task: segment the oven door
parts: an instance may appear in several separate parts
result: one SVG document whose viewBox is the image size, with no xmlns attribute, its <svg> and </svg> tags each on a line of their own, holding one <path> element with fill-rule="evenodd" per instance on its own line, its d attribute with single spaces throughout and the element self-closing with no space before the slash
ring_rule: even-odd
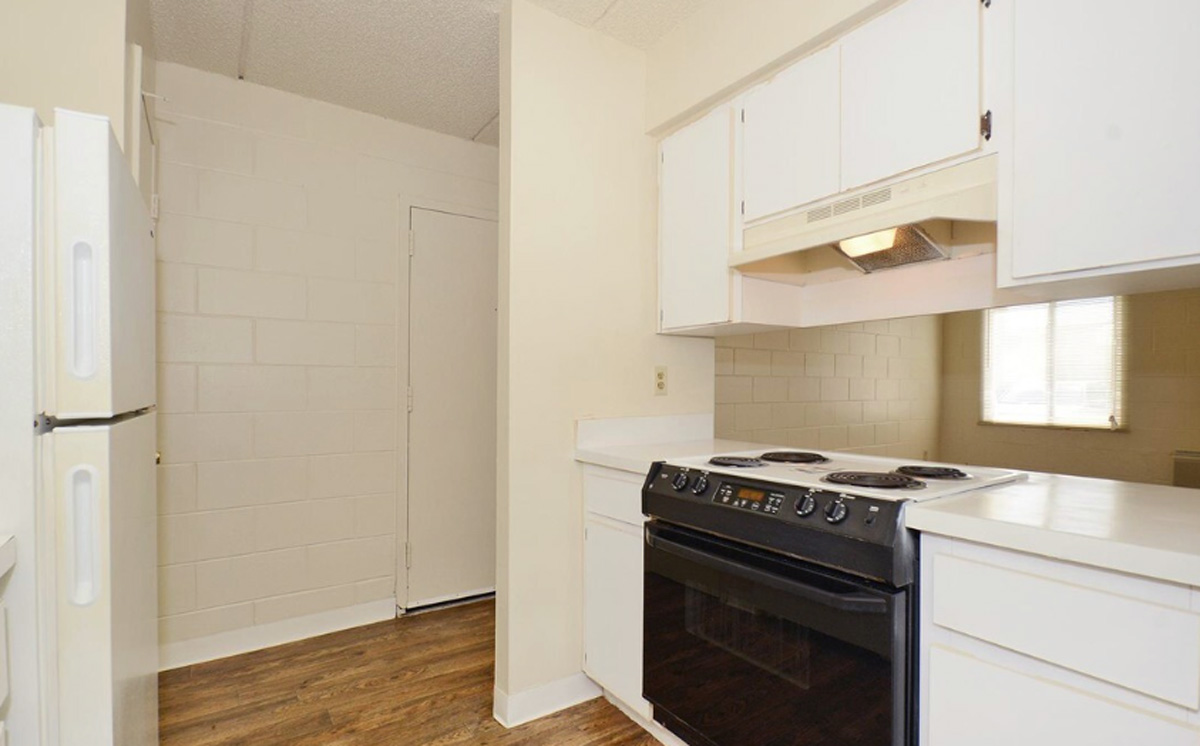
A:
<svg viewBox="0 0 1200 746">
<path fill-rule="evenodd" d="M 695 746 L 910 746 L 910 644 L 907 594 L 778 555 L 652 520 L 646 530 L 644 585 L 644 695 L 654 706 L 655 719 Z"/>
</svg>

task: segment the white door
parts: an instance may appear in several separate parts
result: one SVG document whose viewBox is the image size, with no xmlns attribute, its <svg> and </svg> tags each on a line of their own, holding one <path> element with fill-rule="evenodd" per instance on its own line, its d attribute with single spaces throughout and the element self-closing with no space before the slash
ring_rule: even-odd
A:
<svg viewBox="0 0 1200 746">
<path fill-rule="evenodd" d="M 838 193 L 840 180 L 840 130 L 839 49 L 835 45 L 800 61 L 748 95 L 744 103 L 743 150 L 743 183 L 746 221 L 750 221 Z"/>
<path fill-rule="evenodd" d="M 585 670 L 589 676 L 627 705 L 648 716 L 649 712 L 642 697 L 643 639 L 643 544 L 641 527 L 588 514 L 585 525 L 584 610 Z"/>
<path fill-rule="evenodd" d="M 1186 0 L 1162 0 L 1147 8 L 1134 3 L 1032 0 L 1014 6 L 1014 106 L 1011 169 L 1002 170 L 1001 201 L 1011 200 L 1011 247 L 1002 239 L 999 249 L 1016 279 L 1200 254 L 1200 212 L 1194 205 L 1200 190 L 1200 70 L 1195 37 L 1200 25 L 1200 4 Z"/>
<path fill-rule="evenodd" d="M 661 329 L 667 330 L 730 321 L 730 271 L 728 266 L 732 228 L 732 107 L 727 105 L 665 139 L 661 146 L 659 213 Z"/>
<path fill-rule="evenodd" d="M 981 15 L 984 5 L 978 0 L 909 0 L 847 35 L 842 42 L 842 189 L 850 189 L 977 149 L 981 143 L 979 121 L 981 114 Z"/>
<path fill-rule="evenodd" d="M 42 437 L 43 509 L 54 518 L 57 643 L 51 655 L 57 659 L 57 716 L 61 746 L 151 746 L 158 743 L 157 680 L 158 665 L 155 416 L 152 412 L 109 425 L 59 428 Z"/>
<path fill-rule="evenodd" d="M 413 250 L 410 274 L 410 343 L 409 376 L 412 400 L 408 431 L 408 526 L 409 558 L 407 608 L 411 608 L 492 591 L 495 585 L 498 235 L 495 221 L 418 209 L 412 210 Z"/>
<path fill-rule="evenodd" d="M 53 172 L 47 197 L 54 216 L 52 233 L 44 243 L 47 295 L 53 307 L 46 315 L 51 321 L 45 330 L 52 353 L 42 360 L 49 385 L 40 403 L 42 410 L 61 419 L 103 418 L 148 407 L 155 403 L 155 253 L 149 214 L 106 118 L 58 110 L 53 131 Z"/>
</svg>

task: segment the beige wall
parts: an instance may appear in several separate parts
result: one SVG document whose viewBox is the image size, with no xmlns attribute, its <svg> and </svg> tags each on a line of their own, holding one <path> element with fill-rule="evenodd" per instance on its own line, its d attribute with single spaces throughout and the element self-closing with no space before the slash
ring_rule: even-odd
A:
<svg viewBox="0 0 1200 746">
<path fill-rule="evenodd" d="M 117 140 L 122 143 L 125 134 L 126 90 L 126 40 L 127 10 L 125 0 L 15 0 L 4 3 L 0 25 L 0 101 L 35 108 L 43 123 L 53 123 L 53 108 L 61 107 L 110 117 Z"/>
<path fill-rule="evenodd" d="M 445 209 L 495 210 L 496 149 L 177 65 L 159 64 L 158 90 L 170 100 L 158 107 L 161 215 L 158 227 L 159 277 L 160 540 L 161 638 L 164 645 L 395 596 L 397 508 L 404 484 L 404 421 L 396 409 L 404 379 L 407 262 L 400 262 L 410 203 Z"/>
<path fill-rule="evenodd" d="M 730 95 L 754 81 L 829 42 L 854 25 L 893 4 L 898 0 L 711 0 L 649 48 L 646 93 L 646 129 L 658 132 Z"/>
<path fill-rule="evenodd" d="M 939 451 L 937 428 L 940 402 L 941 326 L 939 317 L 931 316 L 719 338 L 716 351 L 716 434 L 721 437 L 802 448 L 849 451 L 896 457 L 937 460 Z"/>
<path fill-rule="evenodd" d="M 978 424 L 981 416 L 982 354 L 982 312 L 955 313 L 944 318 L 942 433 L 942 457 L 947 461 L 1072 474 L 1133 481 L 1170 484 L 1172 477 L 1171 455 L 1175 449 L 1200 450 L 1200 327 L 1200 289 L 1128 296 L 1128 367 L 1127 432 L 1077 431 Z"/>
<path fill-rule="evenodd" d="M 500 408 L 497 688 L 509 696 L 579 673 L 582 662 L 582 498 L 579 466 L 573 460 L 575 420 L 579 418 L 705 412 L 712 406 L 713 342 L 656 336 L 656 143 L 645 135 L 645 56 L 640 52 L 521 0 L 514 0 L 502 21 Z M 653 396 L 654 365 L 669 365 L 670 396 Z"/>
</svg>

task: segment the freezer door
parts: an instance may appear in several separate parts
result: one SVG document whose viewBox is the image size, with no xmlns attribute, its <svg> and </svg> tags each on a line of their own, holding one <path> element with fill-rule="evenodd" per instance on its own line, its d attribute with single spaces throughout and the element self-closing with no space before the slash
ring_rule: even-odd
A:
<svg viewBox="0 0 1200 746">
<path fill-rule="evenodd" d="M 50 152 L 46 201 L 51 218 L 42 251 L 44 272 L 42 380 L 46 382 L 41 411 L 61 419 L 102 418 L 151 406 L 155 399 L 155 254 L 150 217 L 131 172 L 113 136 L 108 119 L 56 109 Z"/>
<path fill-rule="evenodd" d="M 43 492 L 55 531 L 56 643 L 51 658 L 56 660 L 58 700 L 56 718 L 62 746 L 152 746 L 157 744 L 157 565 L 155 443 L 155 415 L 150 413 L 102 426 L 58 428 L 43 437 Z"/>
</svg>

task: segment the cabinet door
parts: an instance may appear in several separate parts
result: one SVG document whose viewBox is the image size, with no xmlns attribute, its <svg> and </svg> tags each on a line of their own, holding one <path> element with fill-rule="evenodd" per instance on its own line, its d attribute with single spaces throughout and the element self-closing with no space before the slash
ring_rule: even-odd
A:
<svg viewBox="0 0 1200 746">
<path fill-rule="evenodd" d="M 1012 167 L 1001 171 L 1001 199 L 1011 199 L 1011 245 L 999 249 L 1011 251 L 1010 268 L 1014 278 L 1093 269 L 1200 254 L 1200 213 L 1194 202 L 1200 191 L 1200 74 L 1194 36 L 1200 24 L 1200 4 L 1186 0 L 1161 0 L 1151 10 L 1134 3 L 1097 3 L 1074 0 L 1047 2 L 1032 0 L 1017 3 L 1013 24 L 1014 94 Z"/>
<path fill-rule="evenodd" d="M 664 139 L 661 149 L 660 180 L 660 284 L 661 328 L 670 329 L 726 322 L 730 320 L 730 272 L 728 265 L 732 227 L 732 106 L 723 106 L 699 121 Z"/>
<path fill-rule="evenodd" d="M 802 60 L 747 96 L 744 107 L 745 119 L 743 130 L 743 182 L 746 220 L 750 221 L 838 193 L 840 172 L 839 51 L 835 45 Z"/>
<path fill-rule="evenodd" d="M 842 189 L 850 189 L 977 149 L 980 145 L 981 83 L 981 3 L 977 0 L 909 0 L 846 36 L 842 43 L 842 120 L 841 127 Z"/>
<path fill-rule="evenodd" d="M 1197 746 L 1200 742 L 1200 730 L 1153 714 L 986 662 L 949 648 L 935 647 L 931 651 L 928 739 L 922 746 L 1012 746 L 1062 746 L 1066 744 L 1086 744 L 1090 746 L 1127 746 L 1131 744 L 1152 744 L 1156 746 Z"/>
<path fill-rule="evenodd" d="M 641 712 L 645 709 L 642 693 L 642 588 L 643 578 L 642 535 L 640 527 L 590 516 L 586 520 L 585 556 L 585 669 L 589 676 L 624 703 Z"/>
</svg>

